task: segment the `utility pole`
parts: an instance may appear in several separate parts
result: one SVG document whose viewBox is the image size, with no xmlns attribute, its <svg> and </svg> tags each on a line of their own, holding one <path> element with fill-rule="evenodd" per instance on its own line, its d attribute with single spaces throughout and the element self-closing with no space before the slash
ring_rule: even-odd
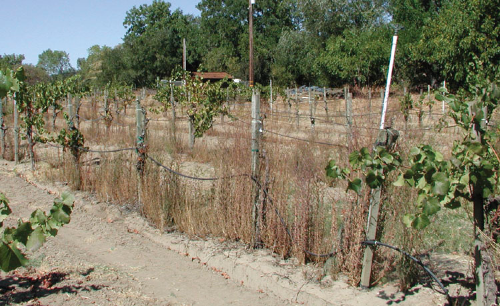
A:
<svg viewBox="0 0 500 306">
<path fill-rule="evenodd" d="M 183 69 L 185 72 L 187 68 L 186 61 L 187 56 L 186 51 L 186 41 L 184 37 L 183 40 Z"/>
<path fill-rule="evenodd" d="M 255 0 L 249 0 L 249 86 L 252 87 L 254 86 L 254 79 L 253 60 L 253 4 L 255 4 Z"/>
</svg>

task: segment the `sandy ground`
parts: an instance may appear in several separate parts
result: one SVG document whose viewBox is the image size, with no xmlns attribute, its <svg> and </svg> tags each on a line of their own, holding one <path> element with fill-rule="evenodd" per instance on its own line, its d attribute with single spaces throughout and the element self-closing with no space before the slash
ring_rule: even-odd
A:
<svg viewBox="0 0 500 306">
<path fill-rule="evenodd" d="M 334 281 L 328 278 L 318 279 L 320 268 L 296 265 L 291 261 L 284 261 L 266 250 L 252 251 L 240 244 L 215 240 L 191 240 L 178 233 L 161 233 L 148 225 L 138 214 L 122 209 L 118 206 L 99 202 L 87 193 L 74 192 L 77 200 L 70 224 L 61 229 L 57 236 L 48 240 L 44 246 L 35 252 L 28 254 L 31 260 L 29 266 L 9 273 L 0 273 L 0 305 L 237 305 L 443 305 L 446 301 L 445 297 L 428 287 L 417 286 L 405 294 L 399 292 L 393 284 L 365 291 L 350 287 L 341 280 Z M 50 185 L 36 180 L 32 172 L 27 170 L 27 164 L 19 165 L 1 160 L 0 165 L 0 192 L 6 193 L 13 211 L 10 226 L 19 218 L 28 218 L 29 214 L 37 208 L 48 210 L 51 206 L 54 198 L 68 187 L 60 185 Z M 460 259 L 447 258 L 451 265 L 466 267 L 469 263 Z"/>
</svg>

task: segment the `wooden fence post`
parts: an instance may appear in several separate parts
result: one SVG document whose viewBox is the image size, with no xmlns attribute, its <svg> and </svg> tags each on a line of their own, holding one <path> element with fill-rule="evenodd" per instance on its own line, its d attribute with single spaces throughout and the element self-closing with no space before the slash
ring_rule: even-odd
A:
<svg viewBox="0 0 500 306">
<path fill-rule="evenodd" d="M 445 102 L 443 99 L 442 104 L 442 113 L 444 116 L 445 112 Z M 446 81 L 443 81 L 443 87 L 445 91 L 446 89 Z"/>
<path fill-rule="evenodd" d="M 258 182 L 259 182 L 260 172 L 260 163 L 259 159 L 260 153 L 260 131 L 261 127 L 260 106 L 260 93 L 254 89 L 252 95 L 252 122 L 251 129 L 252 127 L 251 162 L 251 170 L 252 178 Z M 261 210 L 259 209 L 260 199 L 260 189 L 258 184 L 252 184 L 252 195 L 253 201 L 252 212 L 253 240 L 253 246 L 256 247 L 260 246 L 262 241 L 260 234 L 260 218 Z"/>
<path fill-rule="evenodd" d="M 429 118 L 432 119 L 432 113 L 431 96 L 431 87 L 432 86 L 428 85 L 428 100 L 429 114 Z"/>
<path fill-rule="evenodd" d="M 368 92 L 369 106 L 368 113 L 368 118 L 371 118 L 372 106 L 372 90 L 370 87 Z"/>
<path fill-rule="evenodd" d="M 376 232 L 380 207 L 381 193 L 381 187 L 371 190 L 370 203 L 367 223 L 366 240 L 376 240 Z M 372 268 L 373 250 L 369 245 L 365 249 L 362 265 L 362 270 L 360 286 L 366 288 L 370 287 L 370 279 Z M 380 131 L 374 147 L 381 146 L 390 149 L 394 144 L 399 136 L 399 132 L 391 128 L 387 128 Z"/>
<path fill-rule="evenodd" d="M 193 150 L 195 141 L 195 135 L 194 124 L 192 116 L 189 116 L 188 127 L 189 140 L 189 144 L 188 145 L 190 150 Z"/>
<path fill-rule="evenodd" d="M 287 88 L 286 95 L 286 102 L 288 105 L 288 120 L 291 125 L 293 121 L 292 116 L 292 112 L 291 95 L 290 88 Z M 286 109 L 286 106 L 285 107 Z"/>
<path fill-rule="evenodd" d="M 14 111 L 13 109 L 14 115 L 14 147 L 15 163 L 18 164 L 19 162 L 19 133 L 18 120 L 19 114 L 17 106 L 17 94 L 14 95 L 13 103 Z"/>
<path fill-rule="evenodd" d="M 4 124 L 3 105 L 6 98 L 4 99 L 0 99 L 0 148 L 1 152 L 0 157 L 1 158 L 3 159 L 5 154 L 5 128 Z"/>
<path fill-rule="evenodd" d="M 174 96 L 173 89 L 173 85 L 171 82 L 170 86 L 171 88 L 171 93 L 170 100 L 172 112 L 171 127 L 171 140 L 174 144 L 176 141 L 176 113 Z M 189 92 L 188 94 L 188 100 L 189 98 Z"/>
<path fill-rule="evenodd" d="M 138 201 L 139 205 L 142 205 L 142 183 L 144 174 L 146 154 L 146 143 L 145 114 L 145 110 L 141 106 L 140 99 L 136 99 L 136 148 L 138 156 L 136 168 L 137 168 L 137 193 Z"/>
<path fill-rule="evenodd" d="M 67 96 L 68 113 L 69 123 L 69 127 L 70 129 L 73 128 L 74 124 L 73 120 L 74 118 L 73 111 L 72 94 L 70 93 L 68 93 Z"/>
<path fill-rule="evenodd" d="M 194 120 L 194 116 L 189 116 L 188 127 L 189 141 L 188 145 L 190 150 L 193 150 L 195 142 L 195 135 Z M 188 103 L 190 106 L 190 102 L 191 96 L 190 98 L 190 93 L 188 93 Z"/>
<path fill-rule="evenodd" d="M 31 164 L 32 171 L 36 170 L 35 169 L 34 147 L 33 132 L 33 124 L 27 124 L 26 129 L 26 137 L 28 141 L 28 146 Z M 32 122 L 34 114 L 33 105 L 35 103 L 34 98 L 32 99 L 25 97 L 26 101 L 25 115 L 28 120 L 26 121 L 31 122 Z"/>
<path fill-rule="evenodd" d="M 352 137 L 353 136 L 352 129 L 352 93 L 350 93 L 347 89 L 346 100 L 346 121 L 348 129 L 348 134 L 349 144 Z"/>
<path fill-rule="evenodd" d="M 272 79 L 270 81 L 270 111 L 272 117 L 273 111 L 273 94 Z"/>
<path fill-rule="evenodd" d="M 497 287 L 495 283 L 495 271 L 491 255 L 488 251 L 482 233 L 485 229 L 485 212 L 484 208 L 486 199 L 483 195 L 483 189 L 474 187 L 472 195 L 473 208 L 474 230 L 474 254 L 475 268 L 474 272 L 476 279 L 476 305 L 497 305 L 496 295 Z M 486 122 L 484 119 L 477 123 L 472 124 L 472 142 L 481 143 L 483 136 L 481 130 L 486 129 Z M 469 112 L 471 117 L 475 117 L 475 112 L 477 101 L 475 101 L 469 107 Z M 481 110 L 486 118 L 487 107 L 483 106 Z"/>
<path fill-rule="evenodd" d="M 326 119 L 328 123 L 330 120 L 328 111 L 327 96 L 326 91 L 326 87 L 324 87 L 323 90 L 323 98 L 325 106 L 324 106 L 326 115 Z"/>
<path fill-rule="evenodd" d="M 296 128 L 299 129 L 300 121 L 299 101 L 298 94 L 298 89 L 296 85 L 295 90 L 295 96 L 296 114 Z"/>
<path fill-rule="evenodd" d="M 78 130 L 80 127 L 80 118 L 79 114 L 81 106 L 81 99 L 80 95 L 77 95 L 75 98 L 75 106 L 74 117 L 76 121 L 76 123 Z"/>
<path fill-rule="evenodd" d="M 308 92 L 308 101 L 309 105 L 311 129 L 314 134 L 315 122 L 313 106 L 313 102 L 311 98 L 311 89 L 309 85 Z"/>
</svg>

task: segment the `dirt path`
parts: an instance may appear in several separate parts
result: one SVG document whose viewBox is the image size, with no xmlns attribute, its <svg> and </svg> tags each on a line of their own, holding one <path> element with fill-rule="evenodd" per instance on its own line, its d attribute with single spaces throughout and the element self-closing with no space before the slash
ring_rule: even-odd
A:
<svg viewBox="0 0 500 306">
<path fill-rule="evenodd" d="M 62 228 L 56 237 L 49 239 L 45 245 L 34 253 L 28 254 L 31 261 L 29 266 L 7 274 L 0 273 L 0 305 L 208 305 L 391 305 L 442 305 L 445 301 L 444 297 L 427 287 L 418 286 L 405 295 L 392 285 L 365 291 L 350 287 L 341 280 L 333 281 L 327 278 L 318 278 L 320 268 L 296 265 L 284 261 L 269 251 L 249 251 L 241 244 L 208 240 L 191 240 L 179 233 L 163 234 L 152 228 L 137 213 L 129 212 L 114 205 L 98 202 L 86 193 L 73 192 L 76 196 L 75 207 L 70 224 Z M 18 217 L 27 218 L 36 207 L 48 211 L 55 197 L 68 188 L 61 185 L 45 184 L 35 180 L 25 164 L 15 166 L 13 162 L 0 161 L 0 191 L 7 195 L 13 212 L 10 225 L 14 225 Z"/>
<path fill-rule="evenodd" d="M 48 305 L 205 305 L 286 305 L 277 298 L 245 287 L 223 277 L 218 273 L 172 251 L 167 250 L 140 234 L 139 230 L 145 226 L 138 218 L 135 223 L 125 224 L 123 216 L 118 211 L 94 202 L 78 193 L 71 223 L 60 230 L 59 234 L 30 256 L 33 262 L 28 270 L 22 269 L 15 273 L 1 275 L 0 288 L 5 291 L 5 285 L 15 286 L 16 290 L 5 292 L 0 299 L 0 304 L 22 303 Z M 28 183 L 11 171 L 12 164 L 3 162 L 0 168 L 0 189 L 8 198 L 16 220 L 19 216 L 25 218 L 36 208 L 49 210 L 55 196 L 42 189 Z M 28 282 L 38 280 L 43 284 L 35 291 Z M 50 287 L 44 286 L 43 281 L 49 278 L 58 278 Z"/>
</svg>

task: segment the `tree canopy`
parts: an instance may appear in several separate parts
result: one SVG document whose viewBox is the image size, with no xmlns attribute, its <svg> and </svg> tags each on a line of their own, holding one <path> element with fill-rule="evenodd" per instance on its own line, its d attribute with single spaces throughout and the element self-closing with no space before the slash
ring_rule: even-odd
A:
<svg viewBox="0 0 500 306">
<path fill-rule="evenodd" d="M 394 74 L 395 80 L 416 86 L 429 84 L 436 86 L 444 80 L 454 88 L 468 87 L 482 79 L 498 80 L 500 51 L 499 42 L 499 15 L 495 13 L 500 0 L 378 0 L 374 1 L 362 0 L 285 0 L 281 1 L 259 0 L 253 7 L 254 33 L 254 70 L 256 83 L 267 83 L 271 78 L 279 85 L 310 84 L 329 86 L 347 84 L 359 86 L 384 84 L 392 37 L 396 28 L 400 29 Z M 122 44 L 114 47 L 96 46 L 91 47 L 87 58 L 79 60 L 79 69 L 83 76 L 99 84 L 117 82 L 143 86 L 153 84 L 157 79 L 170 77 L 175 68 L 182 65 L 182 39 L 187 41 L 187 70 L 224 71 L 242 79 L 248 79 L 249 33 L 249 0 L 200 0 L 197 6 L 201 16 L 193 16 L 173 9 L 169 2 L 156 0 L 149 4 L 131 8 L 127 13 L 123 25 L 127 31 Z M 42 54 L 40 64 L 50 75 L 59 74 L 70 68 L 66 53 L 49 49 Z"/>
<path fill-rule="evenodd" d="M 58 75 L 63 76 L 72 73 L 74 70 L 70 63 L 69 55 L 67 52 L 48 49 L 40 53 L 37 66 L 45 70 L 49 75 L 53 77 Z"/>
</svg>

